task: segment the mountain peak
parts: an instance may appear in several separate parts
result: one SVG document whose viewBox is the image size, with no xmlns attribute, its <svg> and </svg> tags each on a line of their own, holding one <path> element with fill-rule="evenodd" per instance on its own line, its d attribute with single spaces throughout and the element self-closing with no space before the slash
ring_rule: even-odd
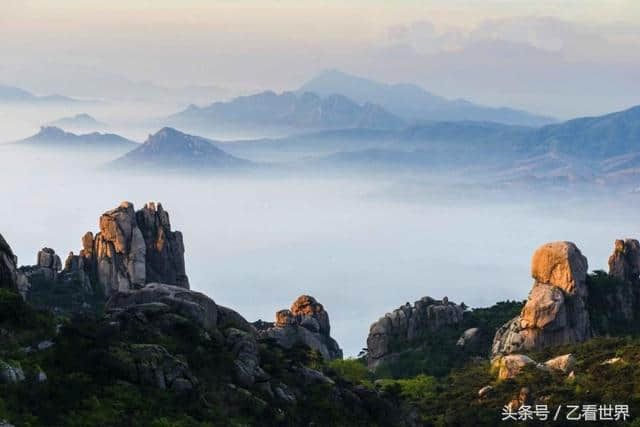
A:
<svg viewBox="0 0 640 427">
<path fill-rule="evenodd" d="M 140 166 L 153 169 L 160 168 L 168 170 L 181 170 L 202 169 L 216 167 L 220 168 L 238 166 L 248 166 L 250 162 L 232 156 L 215 146 L 213 141 L 197 136 L 186 134 L 171 127 L 164 127 L 151 136 L 139 147 L 113 162 L 112 165 L 116 167 L 135 167 Z"/>
</svg>

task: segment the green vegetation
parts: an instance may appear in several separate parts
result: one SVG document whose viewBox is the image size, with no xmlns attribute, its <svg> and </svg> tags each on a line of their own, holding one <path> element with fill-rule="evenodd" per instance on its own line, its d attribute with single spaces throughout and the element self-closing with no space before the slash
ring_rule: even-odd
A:
<svg viewBox="0 0 640 427">
<path fill-rule="evenodd" d="M 427 331 L 410 342 L 392 343 L 392 347 L 397 354 L 393 361 L 380 364 L 375 373 L 376 378 L 409 378 L 422 374 L 431 376 L 442 377 L 450 373 L 452 369 L 464 366 L 468 361 L 478 358 L 486 358 L 489 354 L 492 341 L 497 329 L 520 313 L 524 303 L 515 301 L 502 301 L 491 307 L 474 309 L 464 313 L 464 318 L 460 325 L 445 327 L 435 331 Z M 480 333 L 476 344 L 465 348 L 456 345 L 457 341 L 465 330 L 473 327 L 480 328 Z"/>
<path fill-rule="evenodd" d="M 1 333 L 0 362 L 23 368 L 26 379 L 22 382 L 0 384 L 0 417 L 18 426 L 228 426 L 279 425 L 291 426 L 308 425 L 394 425 L 395 409 L 376 395 L 357 397 L 350 389 L 368 371 L 355 360 L 326 364 L 319 354 L 301 346 L 286 350 L 264 343 L 260 344 L 261 365 L 274 385 L 284 384 L 298 399 L 295 403 L 287 402 L 259 389 L 246 390 L 234 384 L 234 356 L 224 344 L 224 330 L 208 335 L 192 322 L 173 313 L 149 314 L 142 320 L 134 315 L 119 317 L 119 325 L 87 313 L 66 319 L 54 317 L 50 312 L 36 310 L 15 293 L 0 289 L 0 323 Z M 197 383 L 193 388 L 181 392 L 165 390 L 133 381 L 130 374 L 138 369 L 130 351 L 147 345 L 160 345 L 177 358 L 186 362 Z M 296 369 L 304 366 L 324 372 L 334 383 L 308 383 Z M 23 347 L 34 346 L 42 339 L 54 339 L 55 345 L 44 350 L 25 352 Z M 47 374 L 47 381 L 37 382 L 36 375 L 41 369 Z M 56 336 L 56 323 L 64 323 Z"/>
</svg>

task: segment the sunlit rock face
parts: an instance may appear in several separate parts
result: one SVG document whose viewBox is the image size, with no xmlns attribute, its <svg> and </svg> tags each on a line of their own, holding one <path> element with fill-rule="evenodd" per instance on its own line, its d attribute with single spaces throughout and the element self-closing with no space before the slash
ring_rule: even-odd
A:
<svg viewBox="0 0 640 427">
<path fill-rule="evenodd" d="M 440 301 L 429 297 L 425 297 L 415 302 L 413 306 L 408 303 L 387 314 L 371 325 L 367 341 L 367 359 L 369 368 L 374 369 L 380 364 L 394 357 L 393 343 L 408 343 L 430 331 L 437 330 L 448 325 L 455 325 L 462 321 L 464 312 L 463 306 L 451 302 L 445 297 Z"/>
<path fill-rule="evenodd" d="M 99 224 L 100 230 L 94 237 L 92 233 L 86 233 L 82 238 L 83 248 L 79 255 L 84 259 L 84 265 L 91 277 L 103 288 L 107 297 L 114 292 L 140 288 L 147 283 L 158 282 L 189 289 L 189 283 L 185 272 L 183 239 L 180 232 L 171 231 L 168 213 L 159 204 L 149 203 L 142 209 L 136 212 L 131 202 L 123 202 L 118 208 L 105 212 L 100 218 Z"/>
<path fill-rule="evenodd" d="M 531 272 L 535 281 L 526 303 L 519 315 L 501 327 L 495 335 L 492 350 L 492 357 L 527 350 L 583 341 L 592 336 L 588 311 L 586 305 L 588 294 L 586 279 L 588 265 L 587 261 L 575 244 L 568 242 L 554 242 L 543 245 L 535 251 L 532 260 Z"/>
<path fill-rule="evenodd" d="M 282 348 L 290 348 L 298 344 L 303 344 L 318 352 L 327 360 L 342 358 L 343 353 L 338 344 L 330 335 L 330 329 L 329 316 L 322 304 L 318 303 L 314 297 L 306 295 L 302 295 L 295 300 L 290 309 L 281 310 L 276 313 L 276 320 L 273 324 L 260 321 L 253 323 L 259 330 L 258 335 L 260 339 L 274 339 Z"/>
</svg>

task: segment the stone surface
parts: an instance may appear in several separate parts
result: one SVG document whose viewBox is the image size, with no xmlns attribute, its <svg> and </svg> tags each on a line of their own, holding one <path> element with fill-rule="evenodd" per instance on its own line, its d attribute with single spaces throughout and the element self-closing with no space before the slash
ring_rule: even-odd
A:
<svg viewBox="0 0 640 427">
<path fill-rule="evenodd" d="M 572 294 L 582 290 L 588 268 L 587 260 L 574 243 L 562 241 L 545 244 L 538 248 L 533 255 L 532 260 L 531 272 L 532 276 L 538 283 L 551 284 L 562 289 L 565 293 Z"/>
<path fill-rule="evenodd" d="M 615 358 L 608 359 L 601 363 L 601 365 L 605 365 L 612 364 L 621 363 L 625 361 L 620 357 L 613 357 Z"/>
<path fill-rule="evenodd" d="M 162 303 L 178 314 L 193 321 L 205 329 L 215 329 L 218 325 L 218 307 L 215 302 L 204 294 L 186 289 L 181 287 L 158 283 L 150 283 L 139 289 L 125 290 L 114 293 L 108 300 L 106 308 L 111 311 L 121 309 L 128 309 L 141 307 L 145 309 L 149 308 L 149 304 Z M 156 304 L 152 309 L 161 309 Z"/>
<path fill-rule="evenodd" d="M 161 204 L 149 203 L 136 213 L 136 220 L 146 246 L 146 282 L 161 282 L 182 287 L 189 288 L 189 281 L 185 271 L 184 253 L 185 251 L 182 233 L 178 231 L 172 231 L 168 213 L 163 208 Z"/>
<path fill-rule="evenodd" d="M 465 330 L 456 343 L 457 346 L 464 347 L 472 347 L 478 345 L 480 339 L 481 331 L 479 328 L 472 328 Z"/>
<path fill-rule="evenodd" d="M 640 243 L 634 239 L 615 240 L 613 253 L 609 258 L 608 262 L 609 268 L 609 274 L 622 280 L 630 282 L 635 282 L 639 279 L 640 273 Z"/>
<path fill-rule="evenodd" d="M 447 325 L 455 325 L 462 321 L 464 310 L 461 306 L 451 302 L 445 297 L 441 302 L 427 296 L 415 302 L 413 306 L 408 303 L 392 312 L 387 314 L 371 325 L 367 340 L 368 354 L 368 365 L 371 370 L 390 357 L 393 352 L 392 342 L 409 342 L 428 331 L 433 331 Z"/>
<path fill-rule="evenodd" d="M 18 363 L 11 363 L 0 360 L 0 383 L 9 384 L 14 384 L 25 380 L 25 376 L 23 371 L 21 367 Z"/>
<path fill-rule="evenodd" d="M 498 379 L 503 380 L 513 378 L 527 365 L 536 365 L 537 363 L 532 359 L 525 355 L 515 354 L 504 356 L 494 359 L 492 362 L 492 369 L 498 373 Z"/>
<path fill-rule="evenodd" d="M 1 234 L 0 235 L 0 287 L 12 289 L 18 290 L 17 277 L 17 258 L 10 247 Z"/>
<path fill-rule="evenodd" d="M 478 395 L 480 398 L 484 397 L 490 393 L 493 389 L 493 387 L 489 385 L 483 387 L 478 391 Z"/>
<path fill-rule="evenodd" d="M 575 367 L 576 361 L 575 357 L 571 354 L 567 354 L 558 356 L 549 360 L 544 363 L 545 366 L 551 369 L 560 371 L 564 373 L 568 373 L 572 371 Z"/>
<path fill-rule="evenodd" d="M 226 329 L 226 337 L 225 344 L 230 350 L 234 358 L 234 378 L 237 384 L 243 387 L 248 388 L 252 387 L 256 382 L 265 382 L 269 379 L 267 375 L 260 366 L 259 348 L 256 339 L 252 334 L 233 328 Z"/>
<path fill-rule="evenodd" d="M 554 242 L 543 245 L 535 251 L 532 260 L 531 274 L 535 280 L 527 301 L 520 314 L 497 330 L 491 350 L 492 357 L 515 352 L 584 341 L 592 336 L 589 314 L 587 310 L 588 289 L 586 284 L 587 260 L 572 242 Z"/>
<path fill-rule="evenodd" d="M 329 316 L 323 306 L 312 297 L 307 295 L 302 295 L 292 304 L 291 309 L 279 310 L 276 314 L 275 324 L 259 321 L 253 324 L 258 326 L 258 337 L 262 340 L 272 340 L 284 348 L 291 348 L 297 344 L 303 344 L 318 352 L 327 360 L 342 358 L 342 351 L 337 343 L 330 335 L 330 327 Z"/>
<path fill-rule="evenodd" d="M 90 231 L 81 238 L 83 247 L 79 256 L 84 259 L 83 266 L 90 278 L 103 287 L 107 297 L 115 292 L 139 288 L 148 283 L 160 282 L 189 289 L 189 283 L 185 270 L 183 241 L 181 232 L 171 230 L 169 216 L 160 204 L 149 203 L 142 209 L 136 212 L 132 203 L 124 202 L 117 208 L 106 212 L 100 217 L 99 224 L 100 231 L 94 236 Z"/>
<path fill-rule="evenodd" d="M 120 375 L 125 377 L 132 382 L 161 389 L 166 389 L 178 392 L 193 388 L 199 381 L 192 375 L 186 362 L 172 355 L 162 346 L 150 344 L 123 344 L 111 351 L 118 363 L 117 367 Z"/>
</svg>

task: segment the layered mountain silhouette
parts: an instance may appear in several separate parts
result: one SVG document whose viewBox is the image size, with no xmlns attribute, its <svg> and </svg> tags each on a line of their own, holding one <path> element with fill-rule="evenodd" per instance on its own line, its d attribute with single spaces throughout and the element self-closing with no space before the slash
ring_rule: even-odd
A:
<svg viewBox="0 0 640 427">
<path fill-rule="evenodd" d="M 556 122 L 553 118 L 536 115 L 523 111 L 505 107 L 497 108 L 478 105 L 463 99 L 450 100 L 429 92 L 416 84 L 388 84 L 355 76 L 336 70 L 328 70 L 320 74 L 306 83 L 299 89 L 299 93 L 308 92 L 314 92 L 321 96 L 329 96 L 333 94 L 341 94 L 359 103 L 375 103 L 388 111 L 409 121 L 423 120 L 442 121 L 487 121 L 518 125 L 533 126 L 539 126 Z"/>
<path fill-rule="evenodd" d="M 14 103 L 37 104 L 67 104 L 81 102 L 75 99 L 60 95 L 37 96 L 26 90 L 19 88 L 10 86 L 0 85 L 0 103 Z"/>
<path fill-rule="evenodd" d="M 279 94 L 269 91 L 236 98 L 228 102 L 217 102 L 205 107 L 192 106 L 168 119 L 169 123 L 196 129 L 245 128 L 270 128 L 316 130 L 355 128 L 386 129 L 399 129 L 406 125 L 405 121 L 376 104 L 370 103 L 359 104 L 344 96 L 337 94 L 322 97 L 310 92 L 301 93 L 287 92 Z"/>
<path fill-rule="evenodd" d="M 15 145 L 45 148 L 81 150 L 128 150 L 140 144 L 115 134 L 97 132 L 86 134 L 76 134 L 68 132 L 54 126 L 43 126 L 37 134 L 22 140 L 15 143 Z"/>
<path fill-rule="evenodd" d="M 212 141 L 201 137 L 186 134 L 169 127 L 165 127 L 151 136 L 139 147 L 110 163 L 110 167 L 116 168 L 151 169 L 159 172 L 168 171 L 184 171 L 245 168 L 252 166 L 251 162 L 230 155 L 214 145 Z"/>
<path fill-rule="evenodd" d="M 259 161 L 269 161 L 280 156 L 289 161 L 304 161 L 305 165 L 367 168 L 382 169 L 394 168 L 437 169 L 473 168 L 494 171 L 504 177 L 533 176 L 566 176 L 572 179 L 592 179 L 596 176 L 606 176 L 611 179 L 631 181 L 640 174 L 640 106 L 598 117 L 586 117 L 538 128 L 472 121 L 452 122 L 428 122 L 398 130 L 379 131 L 364 129 L 336 130 L 275 139 L 229 142 L 223 146 L 233 154 Z"/>
<path fill-rule="evenodd" d="M 71 128 L 80 129 L 91 129 L 104 128 L 108 126 L 106 124 L 97 120 L 92 116 L 86 113 L 83 113 L 68 117 L 64 117 L 55 121 L 49 125 L 65 129 Z"/>
</svg>

